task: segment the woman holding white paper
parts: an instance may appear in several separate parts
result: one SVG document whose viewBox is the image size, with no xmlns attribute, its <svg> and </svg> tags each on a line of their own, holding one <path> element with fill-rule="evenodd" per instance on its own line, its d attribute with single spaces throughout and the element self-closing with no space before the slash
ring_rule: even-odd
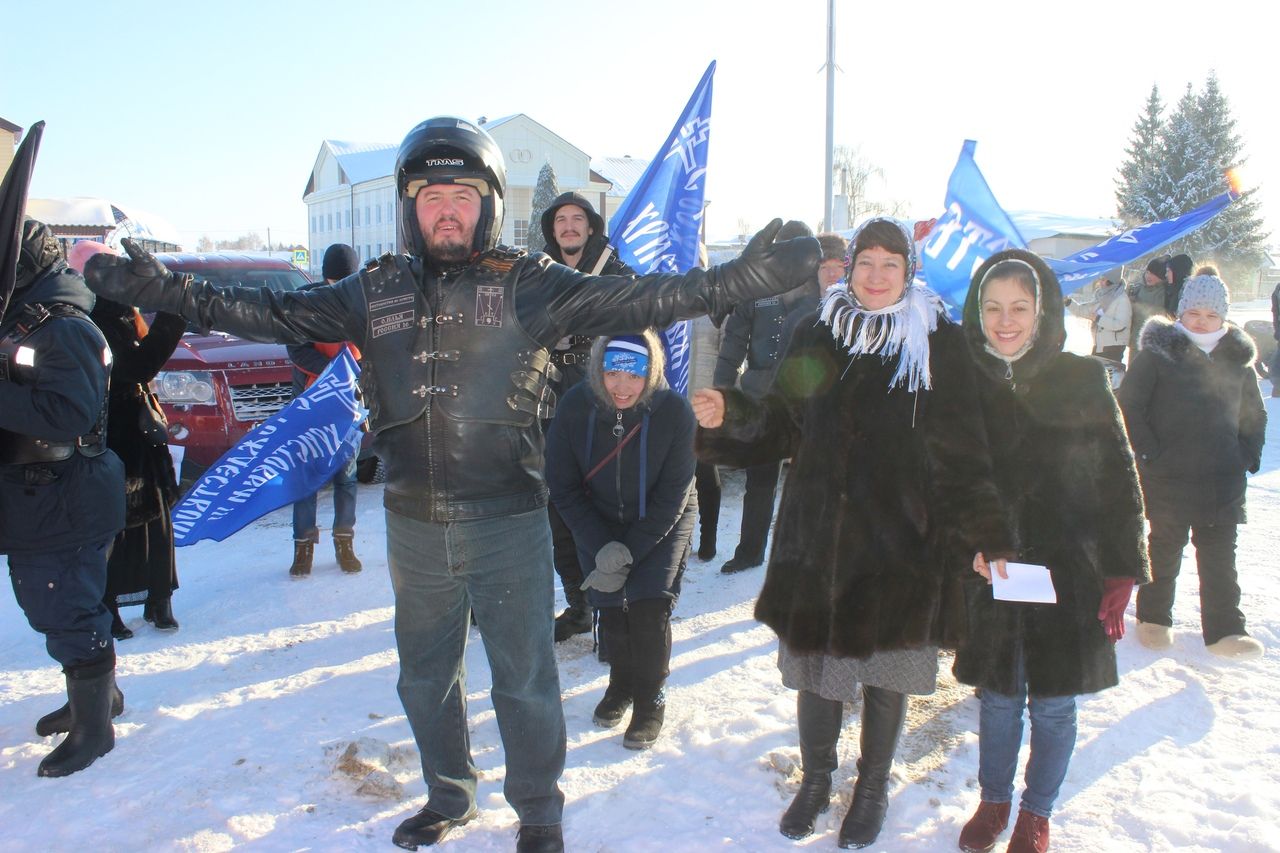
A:
<svg viewBox="0 0 1280 853">
<path fill-rule="evenodd" d="M 992 570 L 979 558 L 974 561 L 975 578 L 967 591 L 968 632 L 957 651 L 954 672 L 959 681 L 981 687 L 979 782 L 982 802 L 958 839 L 962 851 L 989 851 L 1008 824 L 1025 709 L 1030 709 L 1031 733 L 1023 796 L 1008 851 L 1045 851 L 1048 845 L 1048 819 L 1068 767 L 1076 736 L 1076 697 L 1118 684 L 1114 643 L 1123 633 L 1123 619 L 1134 585 L 1149 578 L 1143 535 L 1142 503 L 1133 456 L 1104 368 L 1098 361 L 1061 352 L 1065 339 L 1060 285 L 1050 268 L 1034 253 L 1011 249 L 992 256 L 976 273 L 964 307 L 963 328 L 977 371 L 977 401 L 986 419 L 996 479 L 1015 538 L 1017 561 L 1048 568 L 1054 603 L 997 600 L 989 586 Z M 1043 602 L 1034 592 L 1024 598 Z"/>
</svg>

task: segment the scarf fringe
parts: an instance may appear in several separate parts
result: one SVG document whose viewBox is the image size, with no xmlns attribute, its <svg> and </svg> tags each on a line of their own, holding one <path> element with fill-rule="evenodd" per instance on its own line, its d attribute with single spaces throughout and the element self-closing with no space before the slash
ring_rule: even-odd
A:
<svg viewBox="0 0 1280 853">
<path fill-rule="evenodd" d="M 898 357 L 898 366 L 888 387 L 904 386 L 909 392 L 931 388 L 929 361 L 929 335 L 936 330 L 940 316 L 946 309 L 940 297 L 924 286 L 909 286 L 900 300 L 892 305 L 872 311 L 864 309 L 846 288 L 831 288 L 825 293 L 820 309 L 820 321 L 831 328 L 833 337 L 851 356 L 878 355 L 885 361 Z"/>
</svg>

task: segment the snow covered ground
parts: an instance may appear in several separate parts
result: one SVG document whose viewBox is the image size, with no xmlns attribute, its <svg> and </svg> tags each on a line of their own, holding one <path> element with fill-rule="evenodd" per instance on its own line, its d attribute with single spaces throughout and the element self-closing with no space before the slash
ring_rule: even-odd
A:
<svg viewBox="0 0 1280 853">
<path fill-rule="evenodd" d="M 37 779 L 36 766 L 57 740 L 34 735 L 34 720 L 63 702 L 63 680 L 9 594 L 0 601 L 0 851 L 100 850 L 388 850 L 395 825 L 422 805 L 424 789 L 410 732 L 396 694 L 391 594 L 383 553 L 381 485 L 361 486 L 356 544 L 366 570 L 352 577 L 338 571 L 324 538 L 311 579 L 290 580 L 290 511 L 280 509 L 223 543 L 203 543 L 179 551 L 181 586 L 173 602 L 181 630 L 161 634 L 142 621 L 140 607 L 125 611 L 136 637 L 117 645 L 127 712 L 116 721 L 117 748 L 87 770 L 65 779 Z M 763 569 L 725 576 L 717 570 L 736 542 L 742 479 L 728 478 L 716 561 L 691 563 L 676 614 L 667 724 L 659 744 L 647 753 L 624 750 L 620 732 L 595 728 L 590 715 L 608 679 L 583 636 L 557 647 L 570 745 L 564 778 L 566 847 L 572 851 L 834 850 L 836 832 L 848 804 L 857 738 L 856 715 L 848 715 L 835 801 L 810 840 L 789 842 L 775 828 L 798 778 L 794 694 L 779 686 L 773 634 L 751 618 Z M 1167 654 L 1147 651 L 1130 635 L 1119 644 L 1121 686 L 1080 701 L 1079 742 L 1051 827 L 1056 851 L 1280 851 L 1280 519 L 1280 405 L 1266 397 L 1272 421 L 1262 471 L 1250 481 L 1250 523 L 1241 529 L 1240 570 L 1250 631 L 1269 648 L 1260 662 L 1225 664 L 1203 650 L 1190 556 L 1176 610 L 1176 644 Z M 954 684 L 944 660 L 942 686 L 933 697 L 916 698 L 894 770 L 891 808 L 876 850 L 948 851 L 977 801 L 977 704 L 970 691 Z M 504 762 L 488 692 L 488 667 L 475 631 L 467 656 L 472 744 L 482 775 L 479 818 L 447 839 L 446 851 L 512 850 L 517 819 L 501 796 Z M 1232 310 L 1237 321 L 1262 315 L 1262 303 Z M 359 740 L 356 757 L 342 755 Z M 1084 340 L 1075 326 L 1073 349 Z"/>
</svg>

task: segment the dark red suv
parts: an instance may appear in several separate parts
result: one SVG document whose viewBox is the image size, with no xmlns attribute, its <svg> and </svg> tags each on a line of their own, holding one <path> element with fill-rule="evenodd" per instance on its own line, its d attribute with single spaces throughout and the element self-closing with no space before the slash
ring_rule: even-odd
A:
<svg viewBox="0 0 1280 853">
<path fill-rule="evenodd" d="M 152 384 L 169 420 L 170 443 L 183 448 L 182 479 L 190 480 L 202 472 L 251 429 L 292 400 L 292 367 L 284 345 L 252 342 L 216 330 L 207 335 L 189 330 Z M 190 273 L 219 287 L 239 285 L 285 291 L 306 286 L 311 281 L 299 268 L 281 259 L 233 254 L 181 254 L 158 254 L 156 258 L 172 271 Z"/>
</svg>

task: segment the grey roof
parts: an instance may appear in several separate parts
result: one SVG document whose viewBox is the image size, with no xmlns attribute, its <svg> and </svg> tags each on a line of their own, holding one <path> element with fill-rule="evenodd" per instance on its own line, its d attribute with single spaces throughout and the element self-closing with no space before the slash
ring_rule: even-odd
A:
<svg viewBox="0 0 1280 853">
<path fill-rule="evenodd" d="M 650 161 L 646 159 L 626 157 L 610 157 L 591 161 L 591 169 L 603 177 L 613 185 L 607 193 L 608 196 L 622 197 L 628 195 L 632 189 L 642 176 Z"/>
<path fill-rule="evenodd" d="M 337 140 L 325 140 L 324 144 L 328 146 L 334 155 L 345 178 L 344 182 L 352 185 L 388 176 L 393 173 L 399 145 L 393 143 L 373 142 L 357 142 Z"/>
</svg>

